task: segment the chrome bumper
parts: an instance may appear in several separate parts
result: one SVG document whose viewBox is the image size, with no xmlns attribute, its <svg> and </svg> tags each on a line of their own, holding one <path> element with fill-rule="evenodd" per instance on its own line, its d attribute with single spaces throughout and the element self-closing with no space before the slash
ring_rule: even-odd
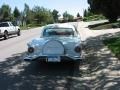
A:
<svg viewBox="0 0 120 90">
<path fill-rule="evenodd" d="M 45 55 L 43 56 L 31 55 L 33 56 L 29 55 L 25 57 L 24 60 L 27 61 L 33 61 L 37 60 L 42 61 L 47 61 L 47 60 L 49 56 Z M 63 55 L 53 55 L 56 56 L 60 57 L 60 61 L 65 60 L 69 60 L 67 61 L 72 60 L 82 60 L 82 58 L 83 60 L 82 55 L 78 56 L 75 56 L 71 57 L 73 56 Z"/>
</svg>

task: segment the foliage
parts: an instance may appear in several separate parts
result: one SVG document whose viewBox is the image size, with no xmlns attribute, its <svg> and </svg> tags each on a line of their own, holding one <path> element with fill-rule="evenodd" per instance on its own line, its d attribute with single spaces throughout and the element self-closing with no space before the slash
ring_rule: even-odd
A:
<svg viewBox="0 0 120 90">
<path fill-rule="evenodd" d="M 88 0 L 89 5 L 90 3 L 90 8 L 93 13 L 101 13 L 108 19 L 109 19 L 110 22 L 115 22 L 120 15 L 119 8 L 120 10 L 120 0 Z"/>
<path fill-rule="evenodd" d="M 29 14 L 30 10 L 29 6 L 25 3 L 24 7 L 24 11 L 22 12 L 24 12 L 24 16 L 26 16 L 26 18 Z"/>
<path fill-rule="evenodd" d="M 77 17 L 80 17 L 80 15 L 81 14 L 77 13 Z"/>
<path fill-rule="evenodd" d="M 84 19 L 82 20 L 87 21 L 89 21 L 102 20 L 106 18 L 101 14 L 94 14 L 91 10 L 90 8 L 86 9 L 84 11 Z"/>
<path fill-rule="evenodd" d="M 106 19 L 103 15 L 99 14 L 98 15 L 96 14 L 92 14 L 94 15 L 83 17 L 85 18 L 82 20 L 86 21 L 91 21 L 102 20 Z"/>
<path fill-rule="evenodd" d="M 0 9 L 0 21 L 13 21 L 13 22 L 18 24 L 22 27 L 24 28 L 25 27 L 30 27 L 39 26 L 47 24 L 52 24 L 50 23 L 58 22 L 58 20 L 59 16 L 60 16 L 58 11 L 54 9 L 52 12 L 50 9 L 49 9 L 42 7 L 38 6 L 34 6 L 32 9 L 26 4 L 24 4 L 24 10 L 20 12 L 18 8 L 16 6 L 13 11 L 12 13 L 11 9 L 9 5 L 2 5 L 2 7 Z M 70 14 L 66 12 L 63 14 L 63 16 L 66 22 L 67 21 L 73 21 L 74 17 Z M 78 15 L 79 17 L 79 12 Z"/>
<path fill-rule="evenodd" d="M 0 9 L 0 21 L 6 21 L 11 19 L 11 7 L 10 9 L 9 5 L 4 5 L 6 4 L 2 5 L 2 7 Z"/>
<path fill-rule="evenodd" d="M 28 5 L 26 3 L 25 6 L 24 10 L 21 15 L 21 18 L 24 23 L 25 21 L 28 26 L 32 24 L 35 25 L 35 24 L 38 25 L 39 24 L 40 25 L 44 25 L 49 23 L 53 23 L 54 19 L 53 21 L 53 17 L 51 11 L 43 7 L 35 6 L 33 7 L 35 8 L 30 9 Z"/>
<path fill-rule="evenodd" d="M 84 11 L 84 17 L 87 17 L 88 13 L 86 9 Z"/>
<path fill-rule="evenodd" d="M 29 7 L 25 2 L 23 14 L 26 24 L 30 24 L 31 14 L 31 12 Z"/>
<path fill-rule="evenodd" d="M 89 7 L 87 11 L 87 9 L 84 10 L 84 17 L 87 17 L 95 15 L 95 14 L 92 13 Z"/>
<path fill-rule="evenodd" d="M 35 6 L 33 9 L 34 14 L 34 18 L 37 23 L 40 24 L 44 24 L 53 23 L 54 19 L 53 21 L 53 17 L 51 11 L 43 7 Z"/>
<path fill-rule="evenodd" d="M 17 7 L 16 6 L 13 12 L 15 18 L 16 18 L 20 17 L 20 13 Z"/>
<path fill-rule="evenodd" d="M 117 37 L 113 38 L 104 40 L 104 44 L 107 45 L 110 50 L 120 59 L 120 37 Z"/>
<path fill-rule="evenodd" d="M 66 21 L 73 21 L 74 17 L 74 16 L 70 14 L 66 11 L 66 12 L 63 13 L 63 19 Z"/>
<path fill-rule="evenodd" d="M 59 12 L 58 11 L 54 9 L 52 12 L 53 17 L 55 22 L 58 22 Z"/>
</svg>

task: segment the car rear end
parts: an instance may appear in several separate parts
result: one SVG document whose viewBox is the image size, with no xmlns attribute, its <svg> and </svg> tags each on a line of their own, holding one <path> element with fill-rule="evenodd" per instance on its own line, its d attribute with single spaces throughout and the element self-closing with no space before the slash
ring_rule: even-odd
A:
<svg viewBox="0 0 120 90">
<path fill-rule="evenodd" d="M 81 60 L 82 58 L 82 50 L 81 45 L 77 42 L 81 42 L 77 40 L 79 39 L 71 39 L 69 40 L 68 38 L 68 41 L 66 41 L 62 39 L 60 40 L 56 38 L 50 38 L 52 39 L 48 39 L 48 41 L 47 41 L 41 46 L 38 45 L 37 47 L 31 45 L 30 47 L 29 45 L 28 52 L 28 57 L 27 57 L 24 59 L 28 61 L 37 60 L 41 60 L 49 62 L 59 62 L 63 61 L 76 60 Z M 77 41 L 74 41 L 75 40 Z"/>
<path fill-rule="evenodd" d="M 50 62 L 59 62 L 63 60 L 78 60 L 82 59 L 81 54 L 82 56 L 81 51 L 82 51 L 80 43 L 81 42 L 79 37 L 74 33 L 76 33 L 74 29 L 73 31 L 74 28 L 68 27 L 64 27 L 60 28 L 55 26 L 51 28 L 48 28 L 47 26 L 47 32 L 45 28 L 42 34 L 42 38 L 45 40 L 42 40 L 36 41 L 38 44 L 35 44 L 36 43 L 34 42 L 32 42 L 31 45 L 27 45 L 29 46 L 28 51 L 29 54 L 27 58 L 24 59 L 30 61 L 33 60 L 44 60 Z M 41 43 L 43 43 L 42 46 L 40 45 L 39 44 Z M 35 45 L 38 45 L 36 50 L 36 48 Z M 64 32 L 65 31 L 67 32 Z M 34 47 L 31 47 L 32 46 Z"/>
<path fill-rule="evenodd" d="M 3 37 L 4 37 L 4 33 L 3 30 L 4 32 L 4 27 L 0 27 L 0 38 Z"/>
</svg>

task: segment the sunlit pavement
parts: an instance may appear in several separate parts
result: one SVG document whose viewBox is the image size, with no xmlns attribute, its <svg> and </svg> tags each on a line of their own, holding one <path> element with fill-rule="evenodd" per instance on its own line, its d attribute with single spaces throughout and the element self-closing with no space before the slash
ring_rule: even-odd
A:
<svg viewBox="0 0 120 90">
<path fill-rule="evenodd" d="M 68 62 L 62 63 L 43 63 L 36 61 L 31 62 L 27 62 L 23 61 L 23 57 L 25 56 L 26 49 L 27 51 L 26 43 L 33 38 L 38 37 L 40 32 L 41 28 L 37 28 L 29 30 L 27 30 L 22 32 L 22 36 L 9 38 L 8 40 L 0 40 L 0 50 L 1 48 L 0 55 L 0 90 L 119 90 L 120 88 L 120 61 L 116 58 L 114 56 L 108 49 L 107 47 L 103 45 L 102 40 L 105 38 L 113 37 L 115 35 L 119 35 L 119 29 L 101 31 L 103 30 L 96 31 L 92 31 L 87 28 L 87 26 L 91 23 L 87 22 L 79 22 L 77 23 L 72 23 L 70 24 L 75 24 L 77 26 L 81 36 L 81 40 L 86 42 L 86 44 L 83 49 L 84 49 L 85 60 L 83 62 L 79 63 L 71 63 L 73 62 L 67 63 Z"/>
</svg>

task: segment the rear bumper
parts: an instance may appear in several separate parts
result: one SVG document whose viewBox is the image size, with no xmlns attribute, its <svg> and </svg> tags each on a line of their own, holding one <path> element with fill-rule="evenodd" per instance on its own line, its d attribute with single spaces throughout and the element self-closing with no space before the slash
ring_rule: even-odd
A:
<svg viewBox="0 0 120 90">
<path fill-rule="evenodd" d="M 50 56 L 34 56 L 36 55 L 32 56 L 28 55 L 30 56 L 25 57 L 24 60 L 27 61 L 33 61 L 37 60 L 42 61 L 48 61 L 48 57 Z M 57 56 L 60 57 L 60 61 L 68 61 L 81 60 L 83 59 L 81 54 L 81 56 L 76 56 L 72 57 L 65 55 L 63 56 Z"/>
</svg>

